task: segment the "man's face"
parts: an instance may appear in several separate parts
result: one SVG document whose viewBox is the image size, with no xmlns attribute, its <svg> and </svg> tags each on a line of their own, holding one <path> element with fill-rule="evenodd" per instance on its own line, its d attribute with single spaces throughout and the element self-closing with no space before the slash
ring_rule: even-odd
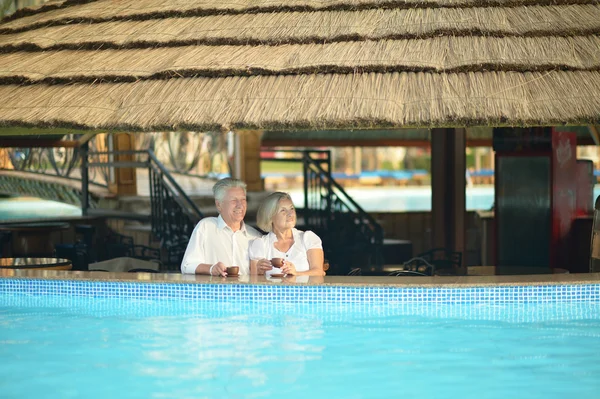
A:
<svg viewBox="0 0 600 399">
<path fill-rule="evenodd" d="M 247 208 L 246 195 L 243 189 L 239 187 L 228 188 L 222 201 L 216 201 L 216 205 L 219 212 L 226 224 L 230 225 L 236 225 L 242 222 L 245 216 Z"/>
</svg>

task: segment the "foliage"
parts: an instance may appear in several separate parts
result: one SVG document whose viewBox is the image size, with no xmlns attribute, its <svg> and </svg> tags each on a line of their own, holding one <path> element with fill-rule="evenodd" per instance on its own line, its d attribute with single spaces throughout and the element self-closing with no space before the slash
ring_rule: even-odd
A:
<svg viewBox="0 0 600 399">
<path fill-rule="evenodd" d="M 466 167 L 469 168 L 475 168 L 475 153 L 474 151 L 470 151 L 472 152 L 466 154 Z"/>
<path fill-rule="evenodd" d="M 0 18 L 2 18 L 7 15 L 15 11 L 15 0 L 0 0 Z"/>
<path fill-rule="evenodd" d="M 391 160 L 383 160 L 381 164 L 381 170 L 389 170 L 387 171 L 395 170 L 395 168 Z"/>
<path fill-rule="evenodd" d="M 428 153 L 427 155 L 423 154 L 422 156 L 416 157 L 413 158 L 412 163 L 413 169 L 425 170 L 429 172 L 431 171 L 431 157 Z"/>
<path fill-rule="evenodd" d="M 0 19 L 13 13 L 18 9 L 26 7 L 34 6 L 42 4 L 49 0 L 0 0 Z"/>
<path fill-rule="evenodd" d="M 299 173 L 301 174 L 303 170 L 301 162 L 292 162 L 294 161 L 289 162 L 269 161 L 261 161 L 261 173 Z"/>
</svg>

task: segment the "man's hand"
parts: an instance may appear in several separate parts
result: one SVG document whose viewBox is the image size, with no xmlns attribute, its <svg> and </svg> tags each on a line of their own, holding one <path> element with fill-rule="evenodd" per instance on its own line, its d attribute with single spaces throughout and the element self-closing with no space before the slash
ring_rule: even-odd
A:
<svg viewBox="0 0 600 399">
<path fill-rule="evenodd" d="M 224 262 L 217 262 L 217 263 L 210 267 L 209 272 L 210 275 L 217 276 L 227 277 L 226 266 L 222 263 Z"/>
<path fill-rule="evenodd" d="M 273 267 L 269 259 L 260 259 L 257 263 L 257 273 L 260 275 L 264 275 L 266 271 L 271 270 L 272 270 Z"/>
</svg>

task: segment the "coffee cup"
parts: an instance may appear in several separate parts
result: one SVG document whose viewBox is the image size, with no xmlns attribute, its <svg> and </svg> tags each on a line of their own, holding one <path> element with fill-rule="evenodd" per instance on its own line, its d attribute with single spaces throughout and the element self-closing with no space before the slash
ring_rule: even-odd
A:
<svg viewBox="0 0 600 399">
<path fill-rule="evenodd" d="M 227 267 L 226 271 L 229 276 L 235 276 L 239 274 L 239 267 L 237 266 L 230 266 L 232 267 Z"/>
<path fill-rule="evenodd" d="M 283 266 L 284 260 L 283 258 L 272 258 L 271 261 L 272 266 L 275 267 L 280 268 Z"/>
</svg>

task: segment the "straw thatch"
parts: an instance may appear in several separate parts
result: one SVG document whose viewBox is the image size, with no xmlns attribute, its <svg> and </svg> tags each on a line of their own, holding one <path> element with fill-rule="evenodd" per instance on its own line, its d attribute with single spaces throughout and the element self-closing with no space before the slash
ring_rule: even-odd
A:
<svg viewBox="0 0 600 399">
<path fill-rule="evenodd" d="M 27 58 L 20 52 L 0 55 L 0 83 L 63 83 L 71 81 L 94 81 L 100 79 L 123 82 L 144 79 L 166 79 L 170 77 L 280 75 L 322 73 L 389 72 L 400 71 L 442 72 L 497 71 L 550 71 L 554 70 L 593 71 L 600 70 L 600 59 L 597 55 L 600 48 L 600 36 L 577 36 L 568 38 L 553 38 L 439 37 L 421 40 L 390 40 L 298 45 L 264 46 L 190 46 L 161 48 L 93 51 L 87 50 L 76 51 L 70 50 L 31 53 Z"/>
<path fill-rule="evenodd" d="M 203 0 L 170 1 L 164 0 L 68 0 L 27 12 L 0 24 L 0 126 L 55 126 L 88 129 L 119 129 L 142 130 L 230 127 L 269 128 L 429 127 L 433 126 L 591 124 L 600 122 L 600 2 L 579 0 L 426 0 L 336 0 L 328 1 L 304 0 L 282 1 L 268 0 L 227 2 Z"/>
<path fill-rule="evenodd" d="M 126 0 L 106 2 L 91 0 L 66 0 L 60 4 L 46 5 L 39 10 L 30 12 L 24 11 L 20 13 L 24 17 L 5 23 L 0 32 L 19 31 L 38 28 L 42 26 L 71 24 L 80 22 L 91 23 L 120 20 L 150 20 L 165 17 L 173 17 L 270 13 L 278 13 L 322 11 L 345 11 L 404 9 L 493 7 L 522 7 L 540 5 L 550 5 L 597 4 L 597 0 L 286 0 L 239 0 L 234 2 L 207 0 Z"/>
<path fill-rule="evenodd" d="M 223 15 L 199 17 L 169 18 L 139 21 L 135 20 L 105 22 L 48 27 L 0 36 L 0 51 L 70 49 L 123 48 L 140 48 L 162 46 L 179 46 L 187 44 L 228 45 L 256 45 L 260 44 L 277 45 L 292 43 L 310 44 L 328 42 L 425 38 L 443 35 L 452 36 L 466 35 L 473 36 L 519 37 L 590 35 L 600 32 L 600 7 L 596 5 L 556 6 L 415 9 L 370 10 L 360 11 L 298 12 L 258 14 Z"/>
</svg>

